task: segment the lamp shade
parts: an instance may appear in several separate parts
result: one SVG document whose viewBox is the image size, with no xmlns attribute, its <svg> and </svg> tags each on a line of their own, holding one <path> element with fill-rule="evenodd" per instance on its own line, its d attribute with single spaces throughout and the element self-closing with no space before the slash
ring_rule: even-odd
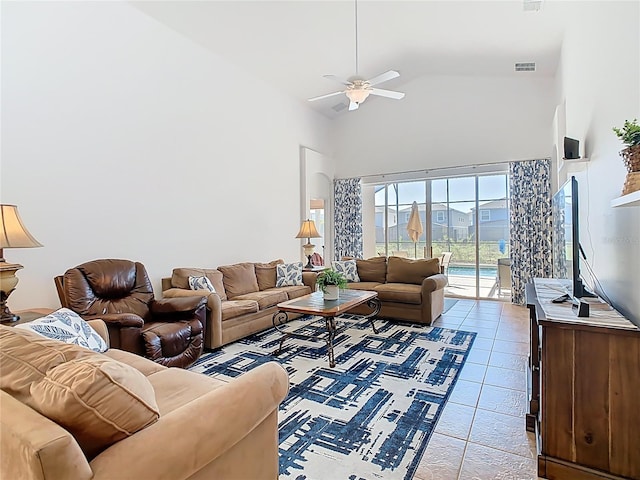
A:
<svg viewBox="0 0 640 480">
<path fill-rule="evenodd" d="M 307 220 L 303 222 L 299 231 L 295 238 L 319 238 L 322 236 L 318 232 L 315 225 L 314 221 L 310 220 Z"/>
<path fill-rule="evenodd" d="M 42 247 L 42 245 L 31 235 L 22 222 L 16 205 L 0 204 L 0 250 L 6 248 L 19 248 Z"/>
</svg>

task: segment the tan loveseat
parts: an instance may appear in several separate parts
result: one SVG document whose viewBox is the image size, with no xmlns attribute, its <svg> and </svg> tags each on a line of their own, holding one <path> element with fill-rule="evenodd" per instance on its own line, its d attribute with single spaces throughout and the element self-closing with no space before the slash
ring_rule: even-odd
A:
<svg viewBox="0 0 640 480">
<path fill-rule="evenodd" d="M 388 257 L 372 257 L 366 260 L 355 259 L 360 282 L 350 282 L 347 288 L 376 291 L 381 302 L 381 309 L 378 317 L 410 321 L 429 325 L 442 314 L 444 307 L 444 288 L 447 284 L 447 277 L 440 273 L 439 259 L 413 260 L 394 256 Z M 364 314 L 370 312 L 369 307 L 361 306 L 348 312 Z"/>
<path fill-rule="evenodd" d="M 281 259 L 268 263 L 257 263 L 247 262 L 221 266 L 216 269 L 188 268 L 174 268 L 171 278 L 162 278 L 163 297 L 170 298 L 185 296 L 207 296 L 207 324 L 205 330 L 205 349 L 212 349 L 222 346 L 271 327 L 273 314 L 277 311 L 276 304 L 314 292 L 317 274 L 313 272 L 302 272 L 304 285 L 276 287 L 276 265 L 284 263 Z M 215 290 L 215 294 L 205 290 L 189 290 L 188 276 L 206 276 Z M 290 319 L 299 317 L 293 314 Z"/>
<path fill-rule="evenodd" d="M 227 383 L 204 375 L 177 368 L 169 368 L 134 354 L 114 349 L 101 353 L 42 337 L 32 331 L 0 326 L 0 478 L 49 480 L 116 479 L 227 479 L 278 479 L 278 406 L 288 392 L 288 375 L 277 363 L 269 362 Z M 89 322 L 108 343 L 107 328 L 100 319 Z"/>
</svg>

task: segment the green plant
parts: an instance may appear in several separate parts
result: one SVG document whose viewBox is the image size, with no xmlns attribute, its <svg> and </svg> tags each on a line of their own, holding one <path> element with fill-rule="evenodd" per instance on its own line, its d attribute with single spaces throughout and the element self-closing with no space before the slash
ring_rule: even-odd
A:
<svg viewBox="0 0 640 480">
<path fill-rule="evenodd" d="M 341 273 L 335 270 L 330 268 L 319 273 L 316 280 L 316 284 L 322 291 L 326 293 L 326 286 L 331 285 L 335 285 L 342 289 L 346 288 L 348 283 L 346 277 Z"/>
<path fill-rule="evenodd" d="M 636 145 L 640 145 L 640 126 L 636 118 L 632 121 L 625 120 L 623 127 L 621 128 L 612 127 L 614 132 L 622 141 L 626 145 L 630 147 Z"/>
</svg>

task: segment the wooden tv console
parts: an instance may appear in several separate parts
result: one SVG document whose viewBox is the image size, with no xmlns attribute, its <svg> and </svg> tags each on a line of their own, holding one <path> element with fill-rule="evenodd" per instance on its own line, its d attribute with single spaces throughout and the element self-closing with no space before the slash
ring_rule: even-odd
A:
<svg viewBox="0 0 640 480">
<path fill-rule="evenodd" d="M 591 311 L 590 317 L 578 318 L 572 310 L 571 303 L 552 304 L 550 300 L 560 295 L 553 289 L 553 279 L 536 279 L 526 286 L 527 305 L 530 311 L 531 337 L 528 379 L 529 411 L 526 417 L 526 429 L 536 433 L 538 457 L 538 476 L 549 479 L 591 480 L 596 479 L 640 479 L 640 349 L 640 331 L 635 325 L 615 311 Z"/>
</svg>

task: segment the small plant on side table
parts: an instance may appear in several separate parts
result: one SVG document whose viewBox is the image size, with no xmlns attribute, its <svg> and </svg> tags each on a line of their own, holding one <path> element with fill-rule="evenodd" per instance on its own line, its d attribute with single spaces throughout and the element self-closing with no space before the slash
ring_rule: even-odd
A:
<svg viewBox="0 0 640 480">
<path fill-rule="evenodd" d="M 339 289 L 343 289 L 347 287 L 347 279 L 342 273 L 330 268 L 319 273 L 316 280 L 317 285 L 323 293 L 326 300 L 337 300 L 339 295 Z"/>
</svg>

